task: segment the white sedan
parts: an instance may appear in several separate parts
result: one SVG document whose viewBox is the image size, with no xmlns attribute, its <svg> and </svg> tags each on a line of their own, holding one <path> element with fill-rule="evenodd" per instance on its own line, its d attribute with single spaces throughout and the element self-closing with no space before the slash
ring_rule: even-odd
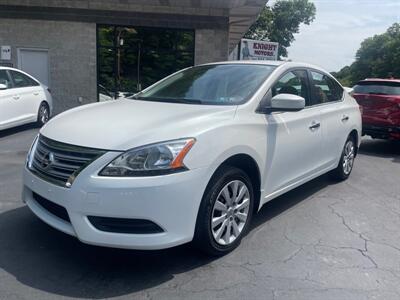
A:
<svg viewBox="0 0 400 300">
<path fill-rule="evenodd" d="M 330 74 L 317 67 L 293 62 L 224 62 L 191 67 L 170 76 L 128 99 L 82 106 L 57 116 L 42 128 L 28 155 L 24 175 L 23 198 L 33 213 L 54 228 L 76 237 L 82 242 L 103 246 L 136 249 L 156 249 L 167 248 L 192 241 L 202 249 L 214 255 L 221 255 L 234 249 L 248 230 L 253 215 L 268 201 L 328 171 L 335 179 L 344 180 L 350 175 L 361 138 L 361 114 L 357 103 Z"/>
<path fill-rule="evenodd" d="M 33 123 L 36 122 L 38 126 L 44 125 L 50 118 L 52 110 L 52 98 L 49 89 L 27 73 L 21 71 L 16 69 L 4 67 L 0 67 L 0 130 L 9 128 L 29 123 Z"/>
</svg>

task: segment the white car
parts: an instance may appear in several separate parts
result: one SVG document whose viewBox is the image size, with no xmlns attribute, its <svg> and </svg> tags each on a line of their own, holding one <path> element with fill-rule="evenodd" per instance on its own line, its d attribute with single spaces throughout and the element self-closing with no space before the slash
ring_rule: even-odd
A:
<svg viewBox="0 0 400 300">
<path fill-rule="evenodd" d="M 215 63 L 193 67 L 177 72 L 130 98 L 78 107 L 57 116 L 42 128 L 28 155 L 24 175 L 23 198 L 33 213 L 54 228 L 76 237 L 82 242 L 102 246 L 136 249 L 156 249 L 167 248 L 192 241 L 208 253 L 221 255 L 237 247 L 248 228 L 253 215 L 268 201 L 316 177 L 328 172 L 338 179 L 344 180 L 350 175 L 361 138 L 361 117 L 358 105 L 333 77 L 319 68 L 304 64 L 288 62 L 252 62 Z"/>
<path fill-rule="evenodd" d="M 21 71 L 16 69 L 5 67 L 0 67 L 0 130 L 6 129 L 24 124 L 36 122 L 38 126 L 44 125 L 50 118 L 52 111 L 52 98 L 49 89 L 27 73 Z"/>
</svg>

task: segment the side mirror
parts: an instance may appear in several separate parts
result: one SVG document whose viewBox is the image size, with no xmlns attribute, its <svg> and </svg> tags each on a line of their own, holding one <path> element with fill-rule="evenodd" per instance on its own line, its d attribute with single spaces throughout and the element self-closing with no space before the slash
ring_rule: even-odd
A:
<svg viewBox="0 0 400 300">
<path fill-rule="evenodd" d="M 0 90 L 4 90 L 8 89 L 8 86 L 4 84 L 0 84 Z"/>
<path fill-rule="evenodd" d="M 269 108 L 268 109 L 269 112 L 294 112 L 299 111 L 305 108 L 305 99 L 302 97 L 296 95 L 290 94 L 278 94 L 271 99 L 271 103 Z"/>
<path fill-rule="evenodd" d="M 349 95 L 353 96 L 354 92 L 354 88 L 346 87 L 344 87 L 344 89 Z"/>
</svg>

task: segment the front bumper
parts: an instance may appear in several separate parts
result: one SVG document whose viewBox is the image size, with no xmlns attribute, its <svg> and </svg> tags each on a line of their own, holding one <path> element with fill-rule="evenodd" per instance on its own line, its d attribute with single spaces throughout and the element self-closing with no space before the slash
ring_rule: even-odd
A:
<svg viewBox="0 0 400 300">
<path fill-rule="evenodd" d="M 369 125 L 363 125 L 363 135 L 368 135 L 374 138 L 387 139 L 399 139 L 400 141 L 400 126 L 389 126 Z"/>
<path fill-rule="evenodd" d="M 198 210 L 206 186 L 210 176 L 207 167 L 169 175 L 152 177 L 120 178 L 101 177 L 96 175 L 106 161 L 110 161 L 112 154 L 108 153 L 101 158 L 94 162 L 80 173 L 70 189 L 54 185 L 36 176 L 25 168 L 24 175 L 23 199 L 34 214 L 51 226 L 63 232 L 76 237 L 82 242 L 95 245 L 119 248 L 140 249 L 159 249 L 171 247 L 191 241 L 193 238 Z M 131 234 L 102 231 L 94 227 L 87 216 L 147 220 L 153 222 L 163 229 L 163 232 L 147 234 Z M 40 196 L 66 209 L 69 217 L 69 221 L 58 217 L 46 209 L 35 200 L 35 194 Z"/>
</svg>

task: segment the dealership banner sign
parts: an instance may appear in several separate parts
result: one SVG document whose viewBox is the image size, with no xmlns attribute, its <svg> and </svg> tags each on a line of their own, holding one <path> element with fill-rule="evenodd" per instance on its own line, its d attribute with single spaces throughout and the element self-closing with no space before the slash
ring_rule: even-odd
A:
<svg viewBox="0 0 400 300">
<path fill-rule="evenodd" d="M 242 39 L 240 45 L 240 60 L 278 60 L 278 54 L 279 44 L 274 42 L 262 41 L 253 40 L 247 39 Z"/>
</svg>

